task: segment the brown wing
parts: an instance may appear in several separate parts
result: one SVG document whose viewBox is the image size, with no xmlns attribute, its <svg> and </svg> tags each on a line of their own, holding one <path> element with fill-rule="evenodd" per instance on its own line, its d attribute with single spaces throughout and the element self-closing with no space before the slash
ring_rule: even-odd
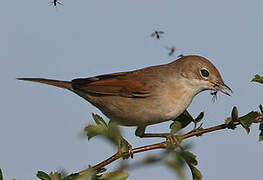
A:
<svg viewBox="0 0 263 180">
<path fill-rule="evenodd" d="M 129 77 L 127 72 L 121 73 L 123 72 L 119 73 L 109 74 L 82 79 L 74 79 L 72 82 L 72 86 L 74 90 L 81 91 L 94 94 L 101 95 L 110 95 L 128 97 L 147 97 L 151 95 L 151 92 L 149 88 L 140 82 Z"/>
</svg>

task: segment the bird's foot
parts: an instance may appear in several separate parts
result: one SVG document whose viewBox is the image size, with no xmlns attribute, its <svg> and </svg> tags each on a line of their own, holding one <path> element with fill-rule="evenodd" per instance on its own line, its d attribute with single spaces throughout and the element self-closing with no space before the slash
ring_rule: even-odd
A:
<svg viewBox="0 0 263 180">
<path fill-rule="evenodd" d="M 169 148 L 174 149 L 177 147 L 178 147 L 183 150 L 183 147 L 180 145 L 182 141 L 182 138 L 180 136 L 176 136 L 172 134 L 168 134 L 167 133 L 166 138 L 167 146 L 168 144 Z"/>
</svg>

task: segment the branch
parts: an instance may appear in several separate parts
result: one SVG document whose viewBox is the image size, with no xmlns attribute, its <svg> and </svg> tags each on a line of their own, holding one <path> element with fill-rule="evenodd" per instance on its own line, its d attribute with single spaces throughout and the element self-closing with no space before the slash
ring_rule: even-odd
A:
<svg viewBox="0 0 263 180">
<path fill-rule="evenodd" d="M 203 134 L 219 130 L 223 130 L 224 129 L 229 128 L 228 124 L 222 124 L 220 125 L 219 125 L 204 129 L 196 131 L 197 130 L 193 130 L 183 135 L 183 139 L 186 139 L 195 136 L 199 136 Z M 165 140 L 164 142 L 148 145 L 132 149 L 133 154 L 146 151 L 157 149 L 165 149 L 169 150 L 169 146 L 167 144 Z M 109 164 L 118 159 L 124 156 L 126 156 L 129 154 L 126 152 L 122 152 L 119 150 L 118 152 L 109 158 L 96 165 L 92 167 L 93 169 L 98 170 Z M 257 123 L 261 120 L 263 120 L 263 115 L 260 115 L 251 122 L 256 123 Z M 233 124 L 231 128 L 232 129 L 241 124 L 240 122 L 233 122 Z M 88 169 L 86 169 L 79 172 L 79 175 L 82 175 L 86 173 Z"/>
</svg>

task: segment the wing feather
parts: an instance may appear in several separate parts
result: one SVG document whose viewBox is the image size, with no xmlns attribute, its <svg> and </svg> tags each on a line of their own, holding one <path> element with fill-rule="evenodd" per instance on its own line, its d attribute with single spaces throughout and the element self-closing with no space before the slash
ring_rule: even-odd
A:
<svg viewBox="0 0 263 180">
<path fill-rule="evenodd" d="M 97 76 L 89 78 L 81 79 L 76 79 L 72 81 L 72 86 L 74 90 L 101 95 L 110 95 L 128 97 L 147 97 L 151 95 L 151 93 L 150 88 L 138 81 L 133 79 L 126 75 L 129 73 L 115 73 L 113 74 L 109 74 Z"/>
</svg>

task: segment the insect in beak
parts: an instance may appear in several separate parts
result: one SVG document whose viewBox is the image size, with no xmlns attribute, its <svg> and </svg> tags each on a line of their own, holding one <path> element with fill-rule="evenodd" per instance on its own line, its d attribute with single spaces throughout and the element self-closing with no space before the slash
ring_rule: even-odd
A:
<svg viewBox="0 0 263 180">
<path fill-rule="evenodd" d="M 212 96 L 212 102 L 214 103 L 217 99 L 217 95 L 218 91 L 214 91 L 210 93 Z"/>
</svg>

